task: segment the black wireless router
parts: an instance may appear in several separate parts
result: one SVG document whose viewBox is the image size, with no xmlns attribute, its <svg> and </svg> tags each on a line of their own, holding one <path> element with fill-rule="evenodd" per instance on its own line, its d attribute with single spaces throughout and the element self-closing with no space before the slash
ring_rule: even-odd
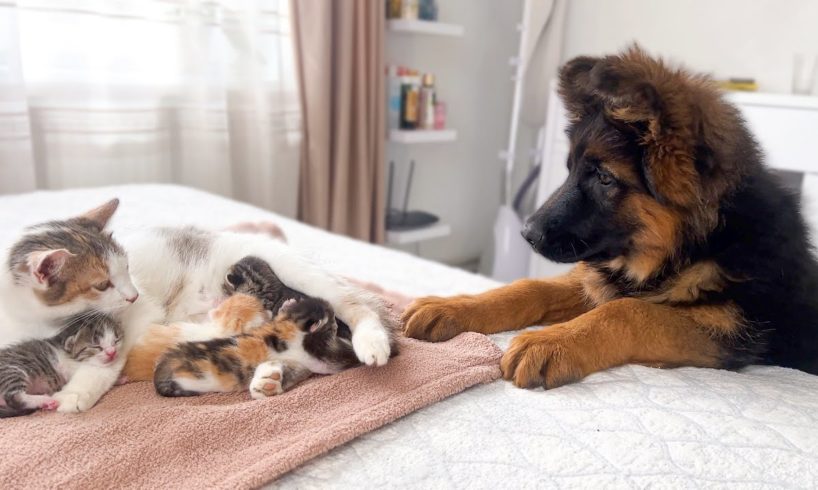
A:
<svg viewBox="0 0 818 490">
<path fill-rule="evenodd" d="M 408 201 L 414 172 L 415 160 L 410 161 L 409 175 L 404 195 L 403 210 L 389 207 L 386 218 L 386 229 L 393 231 L 403 231 L 417 229 L 429 226 L 439 221 L 439 217 L 429 212 L 417 210 L 408 210 Z M 389 182 L 387 200 L 391 207 L 392 202 L 393 186 L 395 169 L 394 161 L 390 161 L 390 167 Z"/>
</svg>

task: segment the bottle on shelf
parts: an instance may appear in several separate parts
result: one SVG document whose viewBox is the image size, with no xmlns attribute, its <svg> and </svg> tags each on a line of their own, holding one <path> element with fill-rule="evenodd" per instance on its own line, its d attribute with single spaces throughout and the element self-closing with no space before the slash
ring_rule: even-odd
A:
<svg viewBox="0 0 818 490">
<path fill-rule="evenodd" d="M 409 20 L 417 20 L 419 15 L 419 7 L 418 0 L 401 0 L 401 18 Z"/>
<path fill-rule="evenodd" d="M 434 108 L 434 130 L 441 130 L 445 129 L 446 125 L 446 121 L 447 115 L 446 106 L 445 102 L 437 101 Z"/>
<path fill-rule="evenodd" d="M 402 13 L 402 4 L 401 0 L 386 0 L 386 15 L 387 19 L 393 19 L 400 18 Z"/>
<path fill-rule="evenodd" d="M 401 127 L 401 96 L 401 80 L 399 75 L 403 71 L 403 67 L 399 67 L 395 65 L 389 65 L 387 69 L 387 129 L 397 129 Z"/>
<path fill-rule="evenodd" d="M 420 89 L 421 85 L 419 77 L 415 71 L 409 70 L 406 75 L 401 77 L 401 114 L 400 129 L 417 129 L 420 122 Z"/>
<path fill-rule="evenodd" d="M 419 128 L 428 130 L 433 129 L 435 125 L 435 95 L 434 76 L 427 72 L 422 79 L 422 85 L 420 91 L 420 101 Z"/>
<path fill-rule="evenodd" d="M 418 15 L 421 20 L 432 21 L 436 21 L 438 14 L 438 8 L 436 0 L 419 0 L 419 15 Z"/>
</svg>

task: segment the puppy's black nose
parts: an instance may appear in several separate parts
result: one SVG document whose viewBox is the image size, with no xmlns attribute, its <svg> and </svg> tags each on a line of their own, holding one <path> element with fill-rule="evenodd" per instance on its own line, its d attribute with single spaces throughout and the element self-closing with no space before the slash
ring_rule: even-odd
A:
<svg viewBox="0 0 818 490">
<path fill-rule="evenodd" d="M 542 233 L 538 230 L 530 225 L 526 225 L 521 233 L 523 237 L 531 246 L 536 248 L 542 241 L 543 237 Z"/>
</svg>

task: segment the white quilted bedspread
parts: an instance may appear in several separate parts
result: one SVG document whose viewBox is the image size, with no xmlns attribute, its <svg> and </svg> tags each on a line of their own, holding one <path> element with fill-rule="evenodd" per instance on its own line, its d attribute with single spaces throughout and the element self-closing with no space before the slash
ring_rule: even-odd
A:
<svg viewBox="0 0 818 490">
<path fill-rule="evenodd" d="M 818 488 L 818 378 L 790 369 L 754 366 L 739 373 L 705 369 L 658 370 L 639 366 L 629 366 L 591 376 L 580 383 L 550 391 L 517 389 L 502 381 L 478 387 L 410 415 L 317 459 L 277 481 L 274 486 L 301 488 L 329 486 L 355 488 L 407 487 L 426 488 L 689 488 L 712 487 L 771 488 Z M 336 272 L 372 281 L 407 294 L 449 294 L 481 291 L 497 285 L 488 279 L 400 253 L 323 232 L 252 207 L 190 189 L 159 185 L 119 187 L 0 197 L 0 244 L 7 244 L 23 225 L 79 212 L 115 195 L 123 199 L 113 229 L 156 224 L 193 224 L 218 227 L 245 220 L 271 220 L 280 224 L 294 245 Z M 512 334 L 494 336 L 504 348 Z"/>
</svg>

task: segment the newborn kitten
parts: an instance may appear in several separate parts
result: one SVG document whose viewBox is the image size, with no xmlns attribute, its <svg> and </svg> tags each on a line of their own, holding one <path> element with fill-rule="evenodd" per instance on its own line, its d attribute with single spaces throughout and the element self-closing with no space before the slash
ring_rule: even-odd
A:
<svg viewBox="0 0 818 490">
<path fill-rule="evenodd" d="M 225 277 L 223 288 L 224 295 L 230 296 L 235 293 L 249 294 L 262 300 L 265 309 L 276 315 L 284 302 L 290 299 L 300 300 L 307 299 L 308 296 L 285 285 L 278 277 L 266 261 L 253 256 L 248 256 L 243 258 L 231 267 Z M 349 326 L 336 317 L 339 335 L 344 338 L 351 339 L 351 332 Z"/>
<path fill-rule="evenodd" d="M 282 393 L 315 373 L 330 374 L 359 364 L 350 342 L 337 336 L 337 327 L 332 309 L 326 301 L 308 298 L 300 301 L 290 300 L 284 302 L 273 320 L 242 334 L 227 338 L 182 343 L 163 355 L 155 369 L 154 384 L 158 393 L 164 396 L 189 396 L 210 392 L 227 392 L 249 390 L 253 398 L 261 398 Z M 265 307 L 261 301 L 251 296 L 237 294 L 230 297 L 217 308 L 211 317 L 235 325 L 243 321 L 239 318 L 253 319 L 264 313 Z M 236 307 L 240 301 L 241 308 Z"/>
<path fill-rule="evenodd" d="M 64 328 L 56 335 L 50 338 L 25 341 L 0 350 L 0 417 L 9 417 L 29 414 L 38 409 L 52 410 L 58 408 L 60 402 L 51 395 L 61 389 L 70 380 L 81 365 L 86 363 L 113 369 L 123 337 L 122 325 L 110 316 L 87 312 L 68 319 Z"/>
</svg>

